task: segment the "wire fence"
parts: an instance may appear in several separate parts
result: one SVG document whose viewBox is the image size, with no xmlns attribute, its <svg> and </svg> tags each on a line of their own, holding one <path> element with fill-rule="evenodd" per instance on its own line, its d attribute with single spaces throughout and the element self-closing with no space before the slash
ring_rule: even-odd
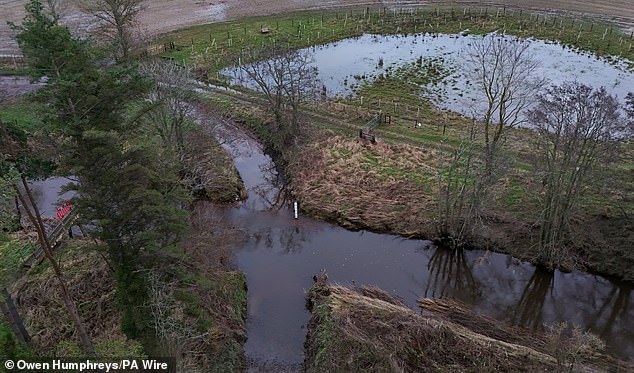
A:
<svg viewBox="0 0 634 373">
<path fill-rule="evenodd" d="M 219 66 L 226 62 L 225 57 L 227 53 L 248 45 L 259 45 L 263 46 L 285 42 L 291 47 L 297 47 L 324 43 L 369 32 L 397 33 L 438 33 L 449 32 L 448 28 L 493 27 L 503 33 L 548 35 L 555 38 L 562 38 L 565 43 L 582 43 L 592 32 L 594 43 L 597 36 L 601 35 L 600 43 L 591 46 L 600 53 L 609 53 L 618 55 L 631 54 L 634 40 L 634 31 L 628 35 L 621 32 L 614 26 L 590 19 L 582 19 L 559 15 L 530 12 L 525 10 L 502 7 L 491 8 L 487 7 L 435 8 L 423 7 L 379 8 L 368 7 L 361 9 L 332 12 L 325 11 L 318 15 L 312 14 L 303 18 L 296 18 L 275 21 L 275 25 L 267 26 L 261 25 L 259 29 L 237 25 L 220 33 L 209 33 L 208 37 L 193 36 L 186 41 L 182 39 L 152 44 L 141 53 L 148 56 L 174 51 L 191 51 L 191 57 L 213 66 Z"/>
</svg>

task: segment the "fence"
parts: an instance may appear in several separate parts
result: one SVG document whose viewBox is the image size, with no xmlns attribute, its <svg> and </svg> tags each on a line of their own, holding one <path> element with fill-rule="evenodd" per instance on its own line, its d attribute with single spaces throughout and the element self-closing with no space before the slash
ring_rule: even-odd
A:
<svg viewBox="0 0 634 373">
<path fill-rule="evenodd" d="M 243 46 L 260 44 L 264 46 L 284 41 L 291 47 L 300 47 L 315 44 L 321 44 L 366 33 L 429 33 L 456 32 L 471 27 L 476 27 L 520 34 L 530 33 L 542 37 L 557 38 L 567 44 L 583 44 L 586 33 L 594 33 L 602 39 L 600 44 L 588 45 L 600 53 L 608 53 L 619 55 L 633 52 L 632 46 L 634 37 L 634 31 L 627 35 L 615 30 L 613 25 L 604 24 L 591 19 L 573 18 L 556 14 L 534 13 L 519 8 L 501 7 L 423 7 L 411 5 L 398 8 L 382 8 L 370 7 L 335 12 L 326 10 L 320 14 L 310 13 L 304 18 L 278 20 L 263 34 L 263 25 L 240 26 L 236 25 L 211 33 L 206 37 L 197 36 L 178 42 L 173 40 L 150 46 L 145 50 L 144 55 L 151 55 L 170 51 L 191 49 L 191 55 L 179 57 L 184 59 L 197 58 L 207 65 L 217 66 L 222 65 L 225 54 Z"/>
<path fill-rule="evenodd" d="M 4 300 L 0 300 L 0 310 L 11 327 L 16 337 L 21 343 L 26 344 L 30 343 L 30 337 L 21 319 L 10 294 L 6 288 L 3 288 L 1 293 Z"/>
<path fill-rule="evenodd" d="M 8 67 L 16 69 L 21 69 L 26 67 L 26 63 L 23 57 L 19 55 L 0 55 L 0 67 Z"/>
<path fill-rule="evenodd" d="M 71 210 L 71 212 L 64 216 L 62 220 L 57 223 L 53 228 L 49 234 L 48 232 L 48 241 L 53 249 L 60 243 L 67 231 L 71 227 L 73 222 L 80 216 Z M 44 251 L 39 245 L 31 256 L 23 263 L 23 267 L 30 268 L 34 265 L 40 263 L 44 255 Z"/>
</svg>

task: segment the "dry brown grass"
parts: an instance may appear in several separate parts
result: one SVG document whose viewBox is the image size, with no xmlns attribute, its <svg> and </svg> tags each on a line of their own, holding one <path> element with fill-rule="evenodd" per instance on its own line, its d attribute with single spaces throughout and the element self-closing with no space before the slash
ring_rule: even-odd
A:
<svg viewBox="0 0 634 373">
<path fill-rule="evenodd" d="M 313 349 L 308 351 L 307 372 L 336 372 L 359 371 L 388 372 L 482 372 L 486 371 L 507 372 L 535 372 L 556 367 L 554 358 L 526 346 L 497 340 L 452 322 L 435 317 L 424 316 L 414 312 L 387 294 L 375 289 L 368 292 L 362 289 L 358 291 L 338 286 L 310 290 L 313 303 L 313 322 L 308 345 Z"/>
<path fill-rule="evenodd" d="M 58 257 L 69 291 L 77 306 L 81 317 L 95 345 L 115 341 L 132 346 L 133 342 L 128 340 L 120 331 L 120 311 L 115 308 L 115 284 L 108 266 L 104 259 L 93 249 L 87 250 L 91 243 L 83 240 L 73 240 L 70 244 L 73 249 L 62 248 Z M 48 263 L 44 262 L 33 269 L 11 287 L 19 312 L 32 339 L 32 348 L 43 356 L 50 356 L 56 353 L 63 355 L 70 352 L 66 350 L 57 351 L 58 347 L 64 349 L 78 340 L 75 329 L 65 307 L 61 297 L 58 283 Z"/>
<path fill-rule="evenodd" d="M 393 232 L 408 236 L 420 236 L 422 227 L 430 223 L 429 212 L 433 207 L 432 199 L 427 192 L 432 188 L 433 178 L 426 178 L 419 176 L 433 173 L 435 160 L 434 151 L 406 145 L 395 145 L 382 143 L 371 145 L 363 141 L 334 136 L 307 146 L 296 158 L 291 167 L 293 178 L 292 187 L 302 203 L 302 208 L 310 214 L 339 223 L 343 226 Z"/>
<path fill-rule="evenodd" d="M 561 346 L 549 344 L 552 338 L 544 334 L 539 334 L 513 327 L 476 315 L 461 303 L 444 299 L 439 300 L 423 299 L 419 301 L 423 311 L 419 314 L 407 307 L 399 300 L 376 288 L 366 288 L 352 289 L 340 286 L 328 286 L 322 282 L 317 284 L 309 291 L 309 299 L 313 312 L 307 345 L 307 359 L 306 368 L 308 372 L 337 372 L 360 371 L 385 372 L 512 372 L 563 371 L 581 372 L 628 371 L 632 366 L 597 353 L 587 352 L 570 368 L 557 353 Z M 556 342 L 561 344 L 570 340 L 565 338 Z"/>
</svg>

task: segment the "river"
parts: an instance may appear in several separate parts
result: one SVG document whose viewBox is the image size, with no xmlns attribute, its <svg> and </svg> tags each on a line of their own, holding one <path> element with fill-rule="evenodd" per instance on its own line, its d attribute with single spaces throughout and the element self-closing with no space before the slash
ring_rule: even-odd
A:
<svg viewBox="0 0 634 373">
<path fill-rule="evenodd" d="M 608 351 L 623 359 L 634 361 L 634 300 L 631 295 L 633 286 L 599 276 L 579 272 L 547 274 L 528 264 L 506 255 L 476 250 L 455 254 L 435 247 L 427 240 L 409 240 L 396 236 L 362 231 L 354 232 L 301 215 L 295 220 L 290 206 L 270 207 L 279 192 L 275 167 L 257 142 L 236 126 L 221 132 L 221 136 L 230 132 L 232 140 L 224 145 L 231 154 L 249 192 L 249 198 L 237 207 L 208 205 L 222 214 L 243 232 L 244 238 L 236 248 L 235 265 L 248 276 L 248 308 L 246 354 L 254 367 L 272 367 L 276 371 L 298 371 L 301 367 L 306 328 L 310 315 L 305 308 L 305 292 L 312 284 L 312 276 L 325 268 L 331 282 L 349 285 L 374 285 L 398 296 L 415 309 L 419 297 L 454 297 L 470 305 L 475 312 L 536 330 L 545 324 L 563 321 L 597 333 L 607 344 Z M 61 186 L 71 180 L 64 178 L 53 178 L 33 183 L 35 197 L 44 214 L 53 214 L 55 201 L 69 196 L 57 197 Z"/>
<path fill-rule="evenodd" d="M 634 300 L 631 296 L 632 286 L 581 272 L 547 274 L 528 264 L 506 255 L 476 250 L 456 254 L 434 247 L 429 241 L 404 239 L 396 236 L 362 231 L 354 232 L 301 215 L 294 220 L 291 206 L 269 208 L 278 191 L 277 175 L 270 159 L 255 140 L 237 128 L 232 130 L 234 141 L 226 145 L 249 191 L 249 198 L 237 208 L 225 207 L 224 214 L 243 232 L 245 239 L 236 250 L 235 265 L 247 274 L 248 286 L 248 309 L 246 354 L 255 365 L 299 366 L 303 359 L 303 344 L 310 315 L 305 308 L 305 292 L 312 284 L 312 276 L 325 268 L 331 282 L 349 285 L 374 285 L 400 297 L 413 307 L 419 297 L 455 297 L 470 305 L 477 313 L 533 329 L 539 328 L 544 324 L 563 321 L 593 331 L 606 341 L 609 351 L 626 360 L 634 360 Z"/>
</svg>

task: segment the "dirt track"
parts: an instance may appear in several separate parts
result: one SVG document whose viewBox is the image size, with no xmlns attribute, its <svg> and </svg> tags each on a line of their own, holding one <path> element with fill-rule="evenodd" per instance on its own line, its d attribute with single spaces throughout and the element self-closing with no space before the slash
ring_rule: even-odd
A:
<svg viewBox="0 0 634 373">
<path fill-rule="evenodd" d="M 457 6 L 503 5 L 520 6 L 537 10 L 550 11 L 554 10 L 575 12 L 605 17 L 623 25 L 629 30 L 634 30 L 634 7 L 631 0 L 532 0 L 528 2 L 524 0 L 499 0 L 495 1 L 479 0 L 425 0 L 421 1 L 365 0 L 328 0 L 316 2 L 312 0 L 182 0 L 147 0 L 147 8 L 140 20 L 142 32 L 148 36 L 152 36 L 186 26 L 239 18 L 247 16 L 275 14 L 296 10 L 361 5 L 372 5 L 394 6 L 400 4 L 453 4 Z M 17 47 L 7 21 L 19 23 L 24 15 L 24 5 L 27 0 L 0 0 L 0 55 L 18 54 Z M 91 24 L 91 18 L 83 14 L 74 6 L 70 5 L 61 20 L 74 31 L 80 33 L 87 31 Z M 78 0 L 68 0 L 73 5 Z"/>
</svg>

